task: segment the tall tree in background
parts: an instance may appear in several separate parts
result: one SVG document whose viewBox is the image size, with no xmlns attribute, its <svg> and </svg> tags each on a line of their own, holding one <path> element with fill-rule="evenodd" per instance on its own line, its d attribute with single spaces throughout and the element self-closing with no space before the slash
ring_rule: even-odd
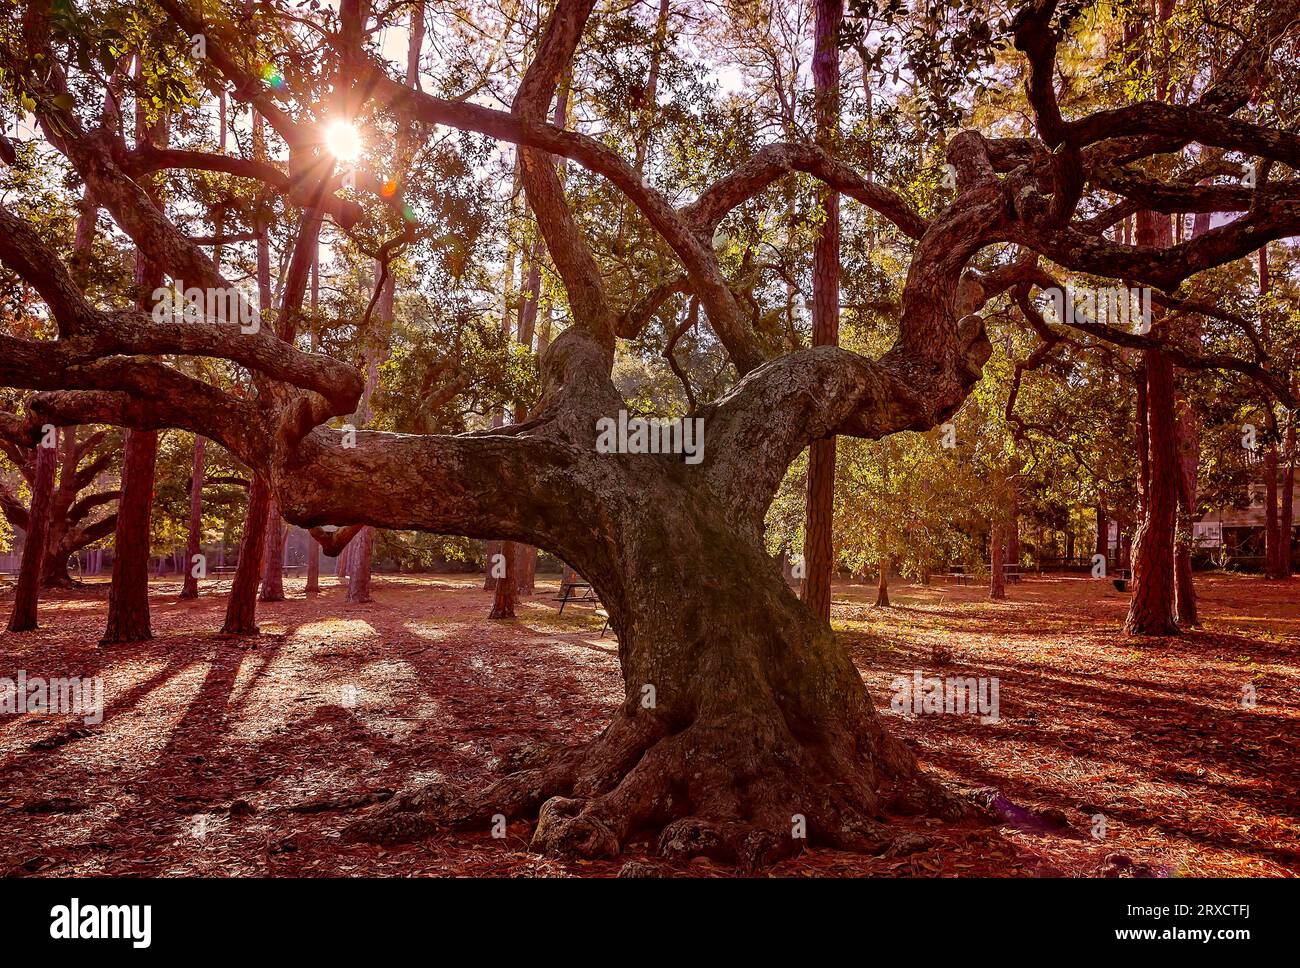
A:
<svg viewBox="0 0 1300 968">
<path fill-rule="evenodd" d="M 152 637 L 148 597 L 148 571 L 151 537 L 151 518 L 158 439 L 157 431 L 130 429 L 125 440 L 118 513 L 115 528 L 113 569 L 106 628 L 100 645 L 146 640 Z M 153 308 L 152 294 L 164 278 L 163 266 L 144 252 L 137 250 L 135 266 L 136 305 L 145 312 Z M 152 144 L 166 147 L 168 136 L 167 116 L 161 115 L 151 124 L 147 118 L 144 98 L 137 97 L 135 111 L 136 147 Z M 154 205 L 160 205 L 162 179 L 154 178 L 148 182 L 147 193 Z M 142 77 L 145 53 L 137 53 L 135 72 L 137 81 Z"/>
<path fill-rule="evenodd" d="M 836 443 L 833 435 L 813 442 L 809 453 L 802 598 L 814 614 L 829 622 L 831 601 L 831 583 L 834 569 L 833 510 Z M 838 343 L 840 247 L 839 193 L 832 188 L 823 185 L 819 189 L 822 222 L 813 253 L 813 346 L 832 346 Z M 815 91 L 817 143 L 829 152 L 838 138 L 839 98 L 839 33 L 843 15 L 843 0 L 815 0 L 815 40 L 812 67 Z"/>
<path fill-rule="evenodd" d="M 57 452 L 56 439 L 37 445 L 28 518 L 28 524 L 14 601 L 8 628 L 12 632 L 32 631 L 38 627 L 37 607 L 49 516 L 50 504 L 53 491 Z"/>
</svg>

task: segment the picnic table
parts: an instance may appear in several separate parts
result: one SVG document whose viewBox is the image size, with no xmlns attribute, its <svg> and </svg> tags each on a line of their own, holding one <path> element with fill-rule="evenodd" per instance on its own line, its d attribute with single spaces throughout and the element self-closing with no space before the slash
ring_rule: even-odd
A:
<svg viewBox="0 0 1300 968">
<path fill-rule="evenodd" d="M 948 574 L 949 584 L 956 584 L 960 585 L 969 584 L 970 580 L 970 576 L 965 571 L 963 567 L 956 567 L 949 570 Z"/>
<path fill-rule="evenodd" d="M 1003 569 L 1004 581 L 1019 583 L 1021 576 L 1021 568 L 1017 565 L 1004 565 Z"/>
<path fill-rule="evenodd" d="M 590 583 L 581 581 L 572 582 L 561 582 L 560 593 L 553 600 L 561 602 L 559 612 L 562 615 L 565 604 L 593 605 L 597 615 L 604 618 L 605 622 L 601 632 L 601 638 L 608 629 L 609 621 L 608 613 L 602 606 Z"/>
</svg>

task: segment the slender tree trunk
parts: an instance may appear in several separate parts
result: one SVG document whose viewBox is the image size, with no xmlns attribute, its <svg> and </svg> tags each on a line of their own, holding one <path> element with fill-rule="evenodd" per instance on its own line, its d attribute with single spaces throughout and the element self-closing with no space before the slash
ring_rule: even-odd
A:
<svg viewBox="0 0 1300 968">
<path fill-rule="evenodd" d="M 100 644 L 105 645 L 147 640 L 151 638 L 148 592 L 151 529 L 150 520 L 154 488 L 155 464 L 158 438 L 157 432 L 127 431 L 123 462 L 122 483 L 115 536 L 113 569 L 106 630 Z"/>
<path fill-rule="evenodd" d="M 1192 564 L 1193 530 L 1197 500 L 1197 473 L 1199 461 L 1199 426 L 1189 400 L 1181 394 L 1177 401 L 1179 405 L 1176 424 L 1178 457 L 1177 474 L 1179 512 L 1176 527 L 1175 552 L 1175 611 L 1177 622 L 1181 627 L 1190 628 L 1199 625 L 1199 621 Z"/>
<path fill-rule="evenodd" d="M 35 471 L 28 520 L 13 607 L 8 627 L 10 632 L 23 632 L 38 628 L 37 611 L 40 585 L 57 461 L 57 447 L 37 446 L 35 458 Z"/>
<path fill-rule="evenodd" d="M 319 325 L 316 315 L 318 307 L 319 287 L 319 235 L 312 242 L 310 308 L 311 312 L 310 345 L 312 352 L 317 351 L 319 344 Z M 307 542 L 307 576 L 305 592 L 309 597 L 320 593 L 319 579 L 320 575 L 320 546 L 309 534 Z M 423 31 L 423 0 L 418 4 L 420 15 L 418 19 L 419 29 Z"/>
<path fill-rule="evenodd" d="M 833 437 L 812 442 L 809 455 L 802 598 L 813 613 L 825 621 L 830 620 L 831 588 L 834 567 L 833 512 L 836 441 Z M 824 220 L 814 248 L 813 287 L 813 346 L 826 346 L 838 344 L 840 244 L 838 193 L 821 187 L 819 196 Z M 843 0 L 816 0 L 812 73 L 816 97 L 817 140 L 829 149 L 837 139 L 839 108 L 839 32 L 843 14 Z"/>
<path fill-rule="evenodd" d="M 284 572 L 284 548 L 285 531 L 278 503 L 272 495 L 267 519 L 262 582 L 258 600 L 265 602 L 276 602 L 285 600 L 283 576 Z"/>
<path fill-rule="evenodd" d="M 505 566 L 504 576 L 496 582 L 492 610 L 489 619 L 512 619 L 516 617 L 515 609 L 517 586 L 516 582 L 517 552 L 515 543 L 507 541 L 502 543 L 502 549 L 500 553 L 504 556 Z"/>
<path fill-rule="evenodd" d="M 1004 525 L 1000 519 L 996 518 L 992 521 L 990 536 L 990 564 L 991 568 L 990 583 L 990 600 L 1002 600 L 1006 598 L 1005 585 L 1005 550 Z"/>
<path fill-rule="evenodd" d="M 196 434 L 193 451 L 189 525 L 184 567 L 184 580 L 180 597 L 186 599 L 198 597 L 198 579 L 195 573 L 195 557 L 201 554 L 202 522 L 202 496 L 205 471 L 205 438 Z"/>
<path fill-rule="evenodd" d="M 888 589 L 888 576 L 889 560 L 887 556 L 882 556 L 879 562 L 879 568 L 877 590 L 877 595 L 875 603 L 875 607 L 889 607 L 890 603 Z"/>
<path fill-rule="evenodd" d="M 1010 512 L 1007 536 L 1007 562 L 1018 567 L 1020 563 L 1021 553 L 1019 534 L 1019 492 L 1014 481 L 1009 482 L 1010 496 Z"/>
<path fill-rule="evenodd" d="M 1288 418 L 1288 426 L 1286 438 L 1286 464 L 1281 487 L 1281 504 L 1279 525 L 1282 539 L 1280 543 L 1281 560 L 1280 575 L 1288 579 L 1293 573 L 1294 516 L 1296 455 L 1297 439 L 1297 411 L 1292 411 Z"/>
<path fill-rule="evenodd" d="M 307 595 L 317 595 L 320 591 L 319 577 L 320 573 L 320 549 L 318 544 L 309 534 L 307 544 L 307 577 L 305 591 Z"/>
<path fill-rule="evenodd" d="M 115 551 L 106 630 L 100 645 L 151 639 L 148 590 L 151 531 L 150 520 L 154 491 L 155 465 L 158 440 L 157 433 L 131 430 L 126 433 L 115 536 Z M 164 279 L 162 269 L 136 251 L 134 281 L 137 288 L 136 307 L 149 312 L 153 307 L 152 293 Z M 166 147 L 169 139 L 168 125 L 164 117 L 151 126 L 147 124 L 142 102 L 138 100 L 135 133 L 137 146 L 152 142 Z M 155 204 L 160 204 L 161 192 L 155 179 L 146 190 Z M 142 74 L 142 55 L 135 60 L 136 77 Z"/>
<path fill-rule="evenodd" d="M 259 631 L 256 619 L 257 592 L 262 569 L 267 524 L 271 500 L 269 487 L 262 475 L 255 475 L 249 489 L 247 510 L 245 515 L 242 544 L 221 633 L 225 635 L 256 635 Z"/>
<path fill-rule="evenodd" d="M 1104 501 L 1099 501 L 1095 508 L 1096 521 L 1095 532 L 1094 555 L 1101 555 L 1104 560 L 1108 558 L 1109 545 L 1108 524 L 1107 514 Z"/>
</svg>

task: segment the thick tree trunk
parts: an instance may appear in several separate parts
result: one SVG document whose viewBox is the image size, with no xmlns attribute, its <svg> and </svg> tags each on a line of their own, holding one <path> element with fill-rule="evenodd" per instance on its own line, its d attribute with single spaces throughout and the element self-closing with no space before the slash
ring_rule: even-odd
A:
<svg viewBox="0 0 1300 968">
<path fill-rule="evenodd" d="M 1179 632 L 1175 620 L 1175 571 L 1174 552 L 1180 474 L 1173 365 L 1167 354 L 1155 349 L 1143 350 L 1146 376 L 1142 398 L 1145 419 L 1139 439 L 1147 448 L 1141 453 L 1144 488 L 1143 516 L 1136 535 L 1133 568 L 1134 590 L 1124 627 L 1127 634 L 1170 635 Z M 1166 247 L 1171 239 L 1170 216 L 1143 210 L 1135 214 L 1136 240 L 1139 245 Z M 1163 332 L 1163 321 L 1157 316 L 1155 326 Z"/>
<path fill-rule="evenodd" d="M 202 522 L 202 495 L 205 470 L 205 438 L 199 435 L 195 435 L 192 463 L 192 475 L 190 501 L 190 512 L 184 568 L 184 579 L 180 597 L 184 599 L 197 598 L 199 589 L 198 578 L 195 572 L 195 557 L 201 554 Z"/>
<path fill-rule="evenodd" d="M 990 600 L 1002 600 L 1006 598 L 1005 585 L 1005 550 L 1004 527 L 1002 521 L 995 518 L 992 523 L 990 535 Z"/>
<path fill-rule="evenodd" d="M 1129 634 L 1152 635 L 1174 635 L 1179 631 L 1174 621 L 1174 537 L 1177 509 L 1177 462 L 1173 397 L 1173 366 L 1166 354 L 1158 350 L 1146 350 L 1149 458 L 1151 472 L 1145 517 L 1137 530 L 1133 567 L 1134 591 L 1124 628 Z"/>
<path fill-rule="evenodd" d="M 680 508 L 657 523 L 654 540 L 646 540 L 643 524 L 629 527 L 617 562 L 582 562 L 608 609 L 620 648 L 626 701 L 596 740 L 557 752 L 475 794 L 451 797 L 439 786 L 402 797 L 349 828 L 346 838 L 389 842 L 417 839 L 445 827 L 479 829 L 499 813 L 510 819 L 538 816 L 533 848 L 562 856 L 615 857 L 629 841 L 648 837 L 668 859 L 700 855 L 756 866 L 814 845 L 881 852 L 897 840 L 880 821 L 887 811 L 929 811 L 951 818 L 971 810 L 920 773 L 909 749 L 884 731 L 857 669 L 828 626 L 800 604 L 756 536 L 738 534 L 733 517 L 700 503 L 685 507 L 670 494 L 641 494 L 628 499 L 629 526 L 648 497 L 659 507 Z"/>
<path fill-rule="evenodd" d="M 888 577 L 889 559 L 886 557 L 882 557 L 879 562 L 879 566 L 877 590 L 877 595 L 875 603 L 875 607 L 889 607 L 890 603 L 888 589 Z"/>
<path fill-rule="evenodd" d="M 374 537 L 374 529 L 368 526 L 361 528 L 352 541 L 351 546 L 352 555 L 350 566 L 349 583 L 345 601 L 352 604 L 360 604 L 372 601 L 371 592 L 371 579 Z"/>
<path fill-rule="evenodd" d="M 40 585 L 56 468 L 57 447 L 37 446 L 35 461 L 36 466 L 23 550 L 8 631 L 23 632 L 38 628 L 37 609 Z"/>
<path fill-rule="evenodd" d="M 505 574 L 495 584 L 493 605 L 489 619 L 512 619 L 516 617 L 515 608 L 517 593 L 517 572 L 518 550 L 515 542 L 502 542 L 501 551 L 505 561 Z"/>
<path fill-rule="evenodd" d="M 262 565 L 271 498 L 267 483 L 262 475 L 255 475 L 249 490 L 240 554 L 233 581 L 221 634 L 238 636 L 259 634 L 256 615 L 258 585 L 262 574 Z"/>
<path fill-rule="evenodd" d="M 285 528 L 280 514 L 278 502 L 272 496 L 268 512 L 263 560 L 263 574 L 259 600 L 265 602 L 276 602 L 285 600 L 283 576 L 284 572 L 284 550 Z"/>
<path fill-rule="evenodd" d="M 154 491 L 155 464 L 157 449 L 157 432 L 127 431 L 123 462 L 121 494 L 116 524 L 113 569 L 106 630 L 100 645 L 149 640 L 151 636 L 148 591 L 151 529 L 150 520 Z"/>
</svg>

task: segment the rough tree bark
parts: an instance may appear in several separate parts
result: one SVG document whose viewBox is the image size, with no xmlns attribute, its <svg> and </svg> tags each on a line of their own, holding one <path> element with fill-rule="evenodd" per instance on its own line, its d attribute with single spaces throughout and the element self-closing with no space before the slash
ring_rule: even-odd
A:
<svg viewBox="0 0 1300 968">
<path fill-rule="evenodd" d="M 158 435 L 152 431 L 130 430 L 127 434 L 123 460 L 121 494 L 116 525 L 113 568 L 106 629 L 100 644 L 107 645 L 146 640 L 152 638 L 148 598 L 148 590 L 151 529 L 150 521 L 154 492 L 154 482 Z"/>
<path fill-rule="evenodd" d="M 262 564 L 271 499 L 270 489 L 264 475 L 256 474 L 250 486 L 239 557 L 229 597 L 221 634 L 235 636 L 257 635 L 259 631 L 256 620 L 257 590 L 262 571 Z"/>
<path fill-rule="evenodd" d="M 28 516 L 28 521 L 13 607 L 8 627 L 9 632 L 23 632 L 38 628 L 37 608 L 40 584 L 57 460 L 57 447 L 37 445 L 36 451 L 34 479 L 31 486 L 32 494 Z"/>
<path fill-rule="evenodd" d="M 1175 581 L 1174 550 L 1180 470 L 1178 455 L 1173 362 L 1165 351 L 1147 348 L 1144 352 L 1145 380 L 1145 423 L 1147 483 L 1144 515 L 1134 540 L 1133 565 L 1134 590 L 1123 629 L 1130 635 L 1174 635 L 1179 631 L 1175 621 Z M 1136 214 L 1137 244 L 1158 247 L 1167 247 L 1171 237 L 1170 217 L 1143 209 Z M 1153 330 L 1163 331 L 1161 312 L 1154 310 Z"/>
<path fill-rule="evenodd" d="M 878 573 L 877 596 L 874 605 L 877 607 L 890 607 L 890 603 L 888 589 L 888 576 L 889 560 L 887 556 L 882 556 L 879 562 L 878 569 Z"/>
<path fill-rule="evenodd" d="M 495 584 L 493 606 L 489 616 L 490 619 L 512 619 L 516 617 L 515 611 L 518 583 L 517 573 L 519 550 L 514 542 L 507 541 L 502 543 L 501 553 L 504 558 L 505 571 Z"/>
<path fill-rule="evenodd" d="M 833 437 L 813 441 L 809 451 L 804 550 L 804 577 L 801 597 L 813 613 L 829 623 L 831 604 L 831 586 L 834 570 L 833 511 L 836 444 Z M 813 346 L 829 346 L 838 343 L 839 315 L 839 193 L 825 186 L 819 190 L 823 221 L 814 249 L 813 288 Z M 817 0 L 815 7 L 814 48 L 812 71 L 815 90 L 817 141 L 824 147 L 830 148 L 837 137 L 839 86 L 839 31 L 843 15 L 843 0 Z"/>
<path fill-rule="evenodd" d="M 1300 415 L 1295 409 L 1289 412 L 1286 436 L 1286 467 L 1283 473 L 1280 495 L 1281 505 L 1279 519 L 1279 529 L 1281 533 L 1280 550 L 1280 573 L 1283 578 L 1288 578 L 1293 574 L 1294 568 L 1293 555 L 1294 531 L 1295 474 L 1297 459 L 1297 420 Z"/>
<path fill-rule="evenodd" d="M 279 512 L 278 504 L 272 496 L 267 516 L 266 535 L 264 540 L 263 571 L 259 600 L 263 602 L 276 602 L 285 600 L 284 582 L 284 546 L 286 530 Z"/>
</svg>

